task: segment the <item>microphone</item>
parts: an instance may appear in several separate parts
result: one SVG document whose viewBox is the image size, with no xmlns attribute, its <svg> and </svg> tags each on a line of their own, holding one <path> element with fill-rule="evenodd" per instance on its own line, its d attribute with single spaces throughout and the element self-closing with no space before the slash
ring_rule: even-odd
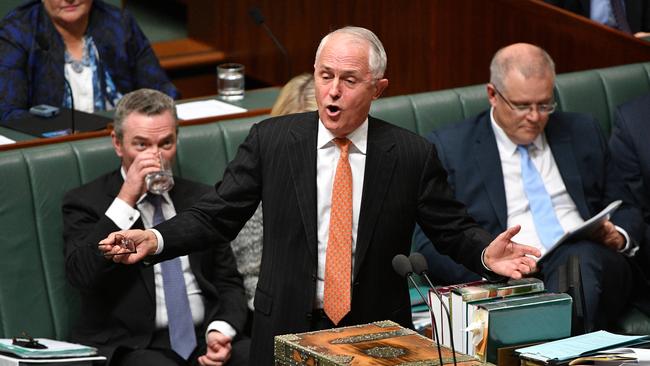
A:
<svg viewBox="0 0 650 366">
<path fill-rule="evenodd" d="M 427 298 L 423 294 L 420 290 L 417 284 L 413 278 L 413 268 L 411 262 L 408 257 L 402 254 L 398 254 L 393 258 L 392 263 L 393 268 L 396 273 L 401 277 L 405 277 L 410 280 L 427 307 L 431 315 L 432 319 L 432 329 L 433 337 L 437 347 L 440 365 L 444 365 L 442 357 L 439 340 L 438 338 L 436 322 L 433 310 Z M 455 363 L 455 357 L 454 360 Z"/>
<path fill-rule="evenodd" d="M 75 133 L 75 112 L 74 101 L 73 92 L 70 84 L 68 80 L 64 77 L 63 79 L 65 84 L 69 91 L 71 104 L 71 111 L 70 109 L 71 117 L 71 131 L 70 135 Z"/>
<path fill-rule="evenodd" d="M 272 40 L 283 56 L 285 60 L 286 68 L 286 79 L 288 82 L 291 77 L 291 61 L 289 57 L 286 49 L 275 36 L 268 26 L 265 23 L 265 19 L 258 7 L 253 6 L 249 10 L 249 14 L 252 19 L 257 25 L 261 26 Z"/>
<path fill-rule="evenodd" d="M 428 266 L 427 262 L 425 258 L 420 252 L 415 252 L 410 254 L 409 261 L 413 269 L 413 272 L 423 277 L 424 277 L 430 288 L 434 293 L 439 300 L 447 316 L 447 320 L 449 325 L 451 337 L 450 336 L 451 343 L 452 353 L 454 365 L 456 365 L 456 361 L 454 339 L 454 335 L 451 318 L 449 311 L 446 305 L 442 300 L 441 294 L 437 290 L 428 276 Z"/>
<path fill-rule="evenodd" d="M 75 116 L 74 99 L 72 90 L 71 86 L 69 82 L 64 75 L 63 79 L 66 86 L 70 94 L 71 108 L 70 112 L 71 116 L 71 123 L 70 134 L 75 134 Z M 49 45 L 44 35 L 40 33 L 36 35 L 36 42 L 41 50 L 46 53 L 49 53 Z"/>
</svg>

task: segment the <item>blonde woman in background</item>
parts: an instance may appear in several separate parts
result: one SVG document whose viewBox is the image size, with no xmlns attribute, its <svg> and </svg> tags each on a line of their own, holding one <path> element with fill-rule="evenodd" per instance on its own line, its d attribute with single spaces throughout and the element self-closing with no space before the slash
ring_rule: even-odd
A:
<svg viewBox="0 0 650 366">
<path fill-rule="evenodd" d="M 302 112 L 313 111 L 317 109 L 315 95 L 313 74 L 303 73 L 291 79 L 282 89 L 270 113 L 273 116 L 277 116 Z"/>
<path fill-rule="evenodd" d="M 262 205 L 260 204 L 254 214 L 245 225 L 236 238 L 230 243 L 237 262 L 237 267 L 243 277 L 248 306 L 250 311 L 245 333 L 250 334 L 253 318 L 254 307 L 253 302 L 259 274 L 262 252 L 263 230 Z M 282 89 L 271 111 L 271 116 L 276 116 L 317 110 L 313 74 L 303 73 L 291 79 Z"/>
</svg>

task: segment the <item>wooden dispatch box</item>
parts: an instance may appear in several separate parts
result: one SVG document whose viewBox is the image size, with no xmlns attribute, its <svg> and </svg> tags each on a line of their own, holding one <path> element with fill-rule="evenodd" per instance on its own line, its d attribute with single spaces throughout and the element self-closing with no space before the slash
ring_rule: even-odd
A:
<svg viewBox="0 0 650 366">
<path fill-rule="evenodd" d="M 367 366 L 371 365 L 402 366 L 432 366 L 440 364 L 437 348 L 431 340 L 409 329 L 404 328 L 391 321 L 381 321 L 368 324 L 320 331 L 276 336 L 274 342 L 275 366 Z M 479 365 L 489 365 L 467 355 L 456 353 L 457 364 L 462 366 Z M 444 364 L 453 364 L 453 360 L 451 350 L 445 347 L 441 347 L 442 356 Z"/>
</svg>

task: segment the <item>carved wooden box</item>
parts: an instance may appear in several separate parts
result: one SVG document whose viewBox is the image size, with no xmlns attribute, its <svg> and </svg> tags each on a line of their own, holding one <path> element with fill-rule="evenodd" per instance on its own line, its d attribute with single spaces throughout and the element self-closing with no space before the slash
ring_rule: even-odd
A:
<svg viewBox="0 0 650 366">
<path fill-rule="evenodd" d="M 412 330 L 404 328 L 391 321 L 382 321 L 368 324 L 306 333 L 275 336 L 275 366 L 353 366 L 357 365 L 416 366 L 432 366 L 440 364 L 437 348 L 430 339 L 420 335 Z M 456 353 L 457 364 L 465 366 L 485 364 L 467 355 Z M 441 346 L 443 364 L 453 364 L 452 351 Z"/>
</svg>

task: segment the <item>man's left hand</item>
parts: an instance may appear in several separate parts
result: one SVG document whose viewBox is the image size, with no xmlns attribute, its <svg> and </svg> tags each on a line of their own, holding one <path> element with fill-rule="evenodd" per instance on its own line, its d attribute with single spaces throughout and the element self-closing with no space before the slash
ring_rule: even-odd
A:
<svg viewBox="0 0 650 366">
<path fill-rule="evenodd" d="M 617 251 L 619 251 L 624 248 L 625 244 L 625 237 L 617 230 L 615 226 L 610 220 L 604 222 L 601 226 L 592 233 L 591 239 L 595 241 L 603 244 Z"/>
<path fill-rule="evenodd" d="M 230 358 L 232 349 L 231 338 L 217 331 L 209 331 L 207 338 L 207 345 L 206 354 L 198 358 L 199 363 L 204 366 L 221 366 L 226 364 Z"/>
<path fill-rule="evenodd" d="M 502 233 L 486 248 L 484 256 L 484 264 L 491 270 L 497 274 L 515 279 L 519 279 L 528 274 L 536 271 L 536 260 L 527 256 L 530 255 L 537 257 L 541 256 L 539 249 L 529 246 L 516 243 L 510 239 L 520 231 L 521 227 L 517 225 L 508 229 Z"/>
</svg>

